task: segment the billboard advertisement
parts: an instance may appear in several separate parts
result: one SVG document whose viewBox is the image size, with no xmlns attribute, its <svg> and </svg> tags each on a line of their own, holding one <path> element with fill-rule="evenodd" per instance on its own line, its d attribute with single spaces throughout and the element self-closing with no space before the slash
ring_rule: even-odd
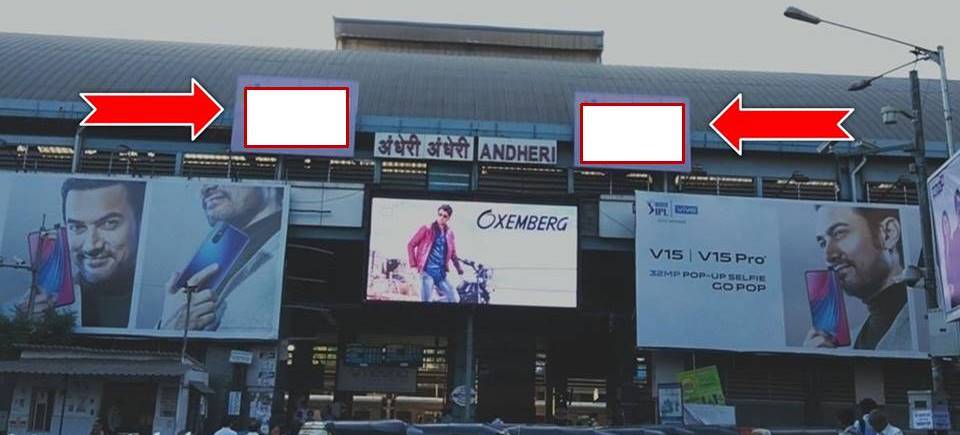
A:
<svg viewBox="0 0 960 435">
<path fill-rule="evenodd" d="M 384 198 L 373 198 L 371 208 L 371 227 L 366 298 L 372 301 L 396 301 L 430 303 L 479 304 L 551 307 L 577 307 L 577 207 L 571 206 Z"/>
<path fill-rule="evenodd" d="M 925 358 L 925 301 L 922 289 L 909 287 L 905 272 L 919 261 L 921 247 L 919 213 L 914 207 L 636 192 L 637 329 L 638 346 L 764 352 L 785 352 L 856 356 Z"/>
<path fill-rule="evenodd" d="M 949 322 L 960 318 L 960 158 L 954 157 L 938 169 L 928 180 L 929 197 L 932 215 L 932 225 L 937 254 L 936 259 L 938 279 L 941 292 L 941 304 Z"/>
<path fill-rule="evenodd" d="M 72 174 L 40 175 L 0 173 L 0 254 L 9 259 L 20 258 L 36 269 L 35 287 L 32 291 L 30 271 L 0 268 L 0 307 L 8 315 L 18 312 L 38 312 L 50 308 L 77 313 L 77 333 L 161 336 L 177 337 L 188 326 L 193 337 L 270 339 L 277 336 L 289 196 L 285 185 L 262 183 L 233 183 L 223 180 L 156 179 L 81 176 Z M 189 318 L 187 314 L 187 293 L 191 293 Z"/>
</svg>

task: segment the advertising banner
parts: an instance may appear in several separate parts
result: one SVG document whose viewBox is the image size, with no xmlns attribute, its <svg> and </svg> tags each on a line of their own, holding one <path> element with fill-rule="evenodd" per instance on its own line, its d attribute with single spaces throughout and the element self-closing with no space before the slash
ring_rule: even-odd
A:
<svg viewBox="0 0 960 435">
<path fill-rule="evenodd" d="M 569 206 L 381 198 L 372 199 L 367 300 L 560 307 L 577 307 L 577 207 Z"/>
<path fill-rule="evenodd" d="M 908 287 L 909 268 L 917 266 L 921 248 L 919 213 L 915 207 L 829 202 L 800 201 L 636 192 L 637 329 L 638 346 L 764 352 L 789 352 L 855 356 L 926 358 L 925 340 L 918 340 L 918 334 L 926 332 L 924 291 Z"/>
<path fill-rule="evenodd" d="M 960 319 L 960 273 L 960 158 L 955 156 L 934 173 L 928 180 L 928 185 L 934 236 L 937 254 L 936 259 L 938 279 L 941 292 L 941 305 L 949 321 Z"/>
<path fill-rule="evenodd" d="M 35 313 L 50 308 L 77 313 L 77 333 L 138 335 L 180 337 L 188 324 L 192 337 L 271 339 L 277 336 L 287 223 L 288 191 L 284 185 L 263 183 L 233 183 L 223 180 L 155 179 L 4 173 L 0 175 L 0 256 L 30 260 L 37 270 L 36 289 L 31 292 L 31 274 L 25 270 L 0 269 L 0 306 L 7 315 L 32 309 Z M 186 316 L 187 292 L 192 293 L 190 318 Z"/>
<path fill-rule="evenodd" d="M 375 133 L 374 154 L 375 158 L 408 159 L 443 160 L 454 161 L 473 161 L 474 155 L 474 142 L 473 137 L 430 134 Z"/>
<path fill-rule="evenodd" d="M 481 161 L 522 164 L 532 164 L 557 165 L 557 141 L 553 140 L 525 139 L 518 139 L 491 137 L 478 137 L 478 160 Z"/>
<path fill-rule="evenodd" d="M 682 387 L 683 393 L 683 401 L 687 404 L 698 404 L 725 405 L 725 399 L 719 374 L 716 365 L 682 372 L 677 374 L 677 379 Z"/>
</svg>

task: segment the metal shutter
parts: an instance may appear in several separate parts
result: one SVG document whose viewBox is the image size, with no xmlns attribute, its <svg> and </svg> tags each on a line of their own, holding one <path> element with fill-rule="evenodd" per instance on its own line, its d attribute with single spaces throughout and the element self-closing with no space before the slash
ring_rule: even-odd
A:
<svg viewBox="0 0 960 435">
<path fill-rule="evenodd" d="M 373 160 L 349 160 L 333 159 L 329 161 L 330 167 L 328 181 L 332 182 L 355 183 L 367 184 L 373 182 L 374 170 L 374 164 Z"/>
<path fill-rule="evenodd" d="M 839 197 L 839 187 L 835 181 L 831 180 L 821 180 L 797 181 L 789 179 L 775 178 L 764 178 L 762 181 L 762 191 L 763 197 L 788 199 L 837 201 Z"/>
<path fill-rule="evenodd" d="M 575 194 L 592 195 L 608 194 L 612 193 L 612 175 L 606 172 L 587 170 L 575 170 L 573 175 L 574 177 L 574 190 Z"/>
<path fill-rule="evenodd" d="M 821 402 L 830 402 L 848 405 L 856 402 L 855 382 L 854 369 L 852 361 L 843 359 L 828 359 L 826 360 L 817 360 L 815 366 L 815 373 L 814 384 Z"/>
<path fill-rule="evenodd" d="M 914 181 L 903 179 L 893 183 L 885 182 L 866 182 L 865 186 L 867 202 L 874 203 L 885 203 L 915 205 L 918 203 L 917 194 L 917 186 Z"/>
<path fill-rule="evenodd" d="M 284 159 L 284 179 L 293 180 L 318 181 L 322 182 L 328 181 L 330 174 L 330 161 L 326 159 L 295 157 L 288 157 Z"/>
<path fill-rule="evenodd" d="M 929 361 L 888 361 L 883 368 L 885 404 L 907 405 L 907 391 L 912 390 L 927 390 L 931 389 L 931 371 Z"/>
<path fill-rule="evenodd" d="M 677 192 L 729 196 L 742 196 L 749 197 L 756 196 L 756 184 L 754 178 L 730 176 L 696 175 L 677 175 L 673 181 Z"/>
<path fill-rule="evenodd" d="M 188 153 L 184 155 L 182 174 L 187 177 L 201 177 L 247 179 L 273 179 L 276 175 L 276 166 L 277 158 L 272 156 L 237 155 L 231 154 L 208 154 Z"/>
<path fill-rule="evenodd" d="M 73 152 L 72 148 L 53 146 L 32 146 L 20 145 L 15 147 L 0 147 L 0 169 L 23 171 L 68 172 L 72 171 L 72 158 Z"/>
<path fill-rule="evenodd" d="M 290 180 L 301 180 L 325 182 L 359 183 L 364 184 L 373 183 L 374 165 L 373 160 L 352 160 L 287 157 L 284 162 L 284 178 Z"/>
<path fill-rule="evenodd" d="M 422 191 L 426 189 L 427 185 L 427 162 L 405 161 L 397 161 L 383 160 L 382 165 L 380 183 L 381 187 L 388 189 L 411 190 Z"/>
<path fill-rule="evenodd" d="M 725 388 L 725 395 L 732 400 L 753 400 L 802 402 L 805 398 L 804 378 L 805 370 L 805 364 L 799 358 L 769 357 L 761 357 L 746 355 L 736 357 L 722 376 L 726 375 Z"/>
<path fill-rule="evenodd" d="M 505 165 L 483 165 L 480 169 L 478 184 L 478 190 L 482 192 L 512 194 L 553 195 L 566 194 L 567 186 L 566 171 L 558 168 L 513 166 Z"/>
<path fill-rule="evenodd" d="M 637 190 L 642 190 L 647 191 L 652 190 L 653 180 L 653 176 L 649 174 L 636 172 L 609 172 L 590 170 L 576 170 L 574 173 L 574 192 L 578 194 L 596 195 L 607 194 L 631 194 Z"/>
<path fill-rule="evenodd" d="M 160 153 L 131 151 L 119 152 L 106 150 L 86 149 L 81 159 L 80 166 L 80 171 L 89 173 L 118 174 L 149 176 L 158 176 L 171 175 L 175 173 L 176 158 L 175 154 L 164 154 Z"/>
</svg>

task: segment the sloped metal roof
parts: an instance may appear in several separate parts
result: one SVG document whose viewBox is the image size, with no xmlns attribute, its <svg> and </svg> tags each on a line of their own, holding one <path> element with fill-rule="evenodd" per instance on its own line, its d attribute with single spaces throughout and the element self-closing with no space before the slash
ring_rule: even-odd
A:
<svg viewBox="0 0 960 435">
<path fill-rule="evenodd" d="M 80 103 L 78 92 L 184 92 L 194 76 L 231 112 L 238 75 L 250 75 L 351 80 L 359 82 L 359 117 L 368 116 L 573 125 L 573 93 L 581 91 L 688 97 L 693 131 L 709 132 L 708 122 L 738 93 L 744 93 L 744 107 L 854 107 L 856 111 L 844 124 L 858 138 L 901 140 L 913 138 L 909 122 L 887 127 L 881 123 L 880 108 L 887 104 L 909 109 L 909 82 L 905 79 L 883 79 L 861 92 L 847 92 L 846 87 L 858 77 L 788 73 L 742 72 L 656 67 L 618 66 L 568 62 L 355 51 L 333 51 L 126 40 L 0 33 L 0 101 L 50 101 Z M 945 142 L 939 81 L 923 80 L 922 87 L 927 141 Z M 952 103 L 960 111 L 960 85 L 951 81 Z"/>
</svg>

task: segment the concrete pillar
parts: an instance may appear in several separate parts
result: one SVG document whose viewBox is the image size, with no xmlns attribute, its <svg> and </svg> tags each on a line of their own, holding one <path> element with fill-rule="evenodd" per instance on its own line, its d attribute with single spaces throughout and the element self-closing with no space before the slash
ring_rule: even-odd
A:
<svg viewBox="0 0 960 435">
<path fill-rule="evenodd" d="M 651 384 L 653 392 L 653 397 L 657 397 L 657 383 L 672 383 L 677 382 L 677 375 L 686 369 L 685 365 L 687 358 L 687 352 L 673 351 L 654 351 L 651 357 Z"/>
</svg>

